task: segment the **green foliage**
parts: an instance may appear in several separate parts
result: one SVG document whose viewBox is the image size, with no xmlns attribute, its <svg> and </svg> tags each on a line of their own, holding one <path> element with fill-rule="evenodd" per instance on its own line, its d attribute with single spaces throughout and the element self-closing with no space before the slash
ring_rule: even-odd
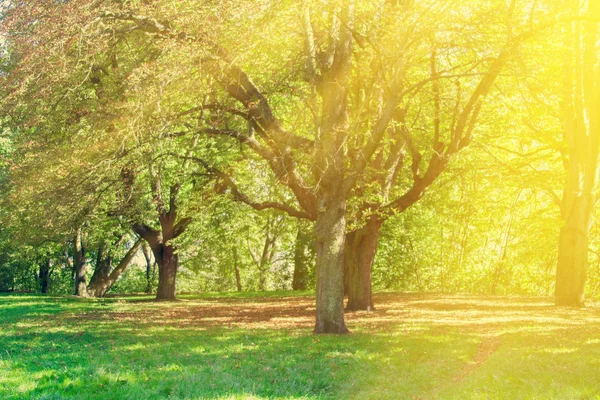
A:
<svg viewBox="0 0 600 400">
<path fill-rule="evenodd" d="M 257 213 L 232 200 L 233 192 L 223 175 L 228 176 L 241 192 L 257 203 L 272 201 L 301 209 L 284 173 L 271 166 L 289 163 L 280 155 L 270 163 L 231 132 L 246 133 L 267 149 L 277 148 L 247 119 L 255 104 L 240 105 L 220 78 L 228 69 L 212 72 L 211 61 L 219 57 L 247 72 L 268 101 L 282 128 L 305 140 L 317 140 L 322 99 L 311 85 L 304 38 L 306 28 L 298 14 L 310 13 L 316 63 L 325 63 L 340 6 L 337 2 L 233 1 L 98 2 L 87 0 L 20 2 L 3 9 L 1 79 L 0 187 L 2 191 L 0 258 L 0 288 L 28 291 L 37 290 L 35 272 L 47 244 L 60 247 L 48 252 L 53 264 L 50 292 L 70 293 L 68 262 L 75 228 L 84 227 L 88 264 L 93 264 L 100 244 L 128 231 L 134 222 L 158 229 L 157 206 L 168 201 L 169 188 L 180 184 L 178 216 L 194 220 L 183 235 L 173 240 L 181 260 L 180 285 L 182 291 L 233 290 L 236 286 L 234 265 L 238 263 L 243 290 L 289 289 L 292 280 L 297 222 L 277 211 Z M 556 1 L 518 2 L 357 2 L 352 35 L 355 41 L 348 87 L 348 129 L 342 150 L 348 174 L 374 136 L 374 128 L 388 101 L 399 100 L 385 135 L 349 195 L 347 210 L 349 229 L 359 229 L 370 215 L 388 216 L 390 204 L 423 178 L 429 161 L 446 151 L 448 166 L 416 204 L 384 224 L 373 273 L 377 288 L 500 294 L 552 294 L 560 222 L 560 199 L 567 165 L 561 108 L 565 24 L 559 19 L 570 11 Z M 510 58 L 474 117 L 460 153 L 448 154 L 459 117 L 492 60 L 519 37 L 533 33 L 510 52 Z M 315 152 L 287 147 L 304 186 L 314 195 L 320 184 Z M 600 296 L 600 266 L 598 230 L 592 229 L 588 293 Z M 120 280 L 112 291 L 134 292 L 143 290 L 143 273 L 134 269 Z M 385 171 L 378 167 L 401 145 L 393 184 L 385 190 Z M 268 232 L 276 237 L 272 257 L 260 264 Z M 113 254 L 117 259 L 125 253 L 124 246 Z M 125 183 L 125 171 L 133 178 Z M 157 197 L 156 182 L 163 191 Z"/>
<path fill-rule="evenodd" d="M 119 280 L 113 285 L 108 293 L 109 295 L 120 294 L 139 294 L 145 292 L 148 284 L 145 266 L 143 268 L 140 266 L 135 264 L 129 266 L 121 276 Z M 157 284 L 156 279 L 151 283 L 154 288 Z"/>
</svg>

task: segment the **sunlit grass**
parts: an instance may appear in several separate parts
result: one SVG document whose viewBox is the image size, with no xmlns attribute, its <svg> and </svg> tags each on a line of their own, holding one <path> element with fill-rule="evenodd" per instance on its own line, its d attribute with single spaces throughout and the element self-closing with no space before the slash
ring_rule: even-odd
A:
<svg viewBox="0 0 600 400">
<path fill-rule="evenodd" d="M 553 307 L 549 300 L 536 298 L 493 298 L 408 294 L 383 294 L 376 297 L 377 311 L 347 314 L 348 325 L 354 333 L 346 336 L 315 336 L 311 334 L 313 306 L 311 297 L 286 294 L 271 297 L 263 293 L 253 296 L 189 295 L 174 303 L 153 303 L 142 297 L 83 301 L 70 298 L 31 296 L 0 296 L 0 399 L 151 399 L 174 398 L 262 399 L 267 398 L 309 399 L 316 398 L 392 399 L 433 398 L 445 399 L 516 398 L 593 398 L 600 393 L 597 371 L 600 367 L 600 310 L 594 306 L 581 310 Z"/>
</svg>

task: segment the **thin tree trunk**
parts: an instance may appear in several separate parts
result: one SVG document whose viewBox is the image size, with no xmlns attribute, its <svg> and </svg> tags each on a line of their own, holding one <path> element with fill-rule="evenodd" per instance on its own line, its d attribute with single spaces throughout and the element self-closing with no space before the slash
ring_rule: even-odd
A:
<svg viewBox="0 0 600 400">
<path fill-rule="evenodd" d="M 234 272 L 235 276 L 236 288 L 238 292 L 243 292 L 242 287 L 240 273 L 239 264 L 239 260 L 238 256 L 237 249 L 236 247 L 233 247 L 234 263 Z"/>
<path fill-rule="evenodd" d="M 522 192 L 522 188 L 518 193 L 510 208 L 509 213 L 509 220 L 506 229 L 504 233 L 496 267 L 494 278 L 491 290 L 491 294 L 496 294 L 496 290 L 505 266 L 506 262 L 506 257 L 511 234 L 514 217 L 514 210 Z"/>
<path fill-rule="evenodd" d="M 86 282 L 86 250 L 83 243 L 82 234 L 81 228 L 77 227 L 74 239 L 74 252 L 73 263 L 75 283 L 75 296 L 87 297 Z"/>
<path fill-rule="evenodd" d="M 442 221 L 440 221 L 440 276 L 441 292 L 445 294 L 445 271 L 446 269 L 444 257 L 444 246 L 445 242 L 444 237 L 444 226 Z"/>
<path fill-rule="evenodd" d="M 374 306 L 372 296 L 372 268 L 377 246 L 381 224 L 376 217 L 371 217 L 367 222 L 365 226 L 358 230 L 347 234 L 346 237 L 344 263 L 346 290 L 348 296 L 348 300 L 346 308 L 347 311 L 366 310 L 373 310 Z"/>
<path fill-rule="evenodd" d="M 155 271 L 153 267 L 155 263 L 152 260 L 152 253 L 150 248 L 145 240 L 142 245 L 143 253 L 146 263 L 146 284 L 145 293 L 152 293 L 153 280 L 155 275 L 154 273 Z"/>
<path fill-rule="evenodd" d="M 39 281 L 40 292 L 43 294 L 48 294 L 49 281 L 51 265 L 51 261 L 48 257 L 48 259 L 41 263 L 39 267 L 38 281 Z"/>
</svg>

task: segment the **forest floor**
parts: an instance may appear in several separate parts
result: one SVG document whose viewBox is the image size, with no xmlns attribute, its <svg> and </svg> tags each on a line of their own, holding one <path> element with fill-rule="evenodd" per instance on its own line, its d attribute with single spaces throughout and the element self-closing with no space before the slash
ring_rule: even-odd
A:
<svg viewBox="0 0 600 400">
<path fill-rule="evenodd" d="M 314 315 L 314 298 L 308 294 L 278 293 L 181 295 L 178 302 L 156 303 L 145 297 L 114 298 L 99 300 L 81 300 L 70 297 L 0 296 L 0 399 L 7 399 L 249 399 L 277 398 L 294 399 L 332 398 L 338 399 L 600 399 L 600 305 L 593 304 L 583 309 L 553 307 L 551 299 L 531 297 L 490 297 L 405 293 L 380 293 L 375 296 L 376 311 L 346 313 L 350 336 L 311 335 Z"/>
</svg>

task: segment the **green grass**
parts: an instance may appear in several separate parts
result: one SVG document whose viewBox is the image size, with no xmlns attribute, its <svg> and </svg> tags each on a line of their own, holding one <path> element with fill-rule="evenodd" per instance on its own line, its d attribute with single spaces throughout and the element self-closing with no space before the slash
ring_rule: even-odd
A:
<svg viewBox="0 0 600 400">
<path fill-rule="evenodd" d="M 550 307 L 547 299 L 515 299 L 406 294 L 383 294 L 377 300 L 380 306 L 375 313 L 358 313 L 347 316 L 353 334 L 342 336 L 312 336 L 309 321 L 312 298 L 285 293 L 246 295 L 228 294 L 184 295 L 176 303 L 155 303 L 144 297 L 113 298 L 101 300 L 81 300 L 64 297 L 23 296 L 0 296 L 0 399 L 239 399 L 256 398 L 312 399 L 317 398 L 346 399 L 595 399 L 600 398 L 600 311 L 597 307 L 577 310 Z"/>
</svg>

